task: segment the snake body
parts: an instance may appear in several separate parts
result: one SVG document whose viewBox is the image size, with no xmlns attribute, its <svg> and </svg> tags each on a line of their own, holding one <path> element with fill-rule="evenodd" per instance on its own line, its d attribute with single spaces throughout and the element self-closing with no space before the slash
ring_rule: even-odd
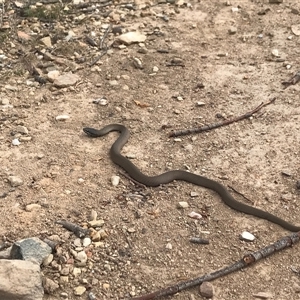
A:
<svg viewBox="0 0 300 300">
<path fill-rule="evenodd" d="M 166 172 L 156 176 L 148 176 L 144 174 L 128 159 L 121 154 L 121 150 L 128 140 L 130 135 L 129 131 L 125 126 L 118 124 L 110 124 L 99 130 L 87 127 L 82 130 L 91 137 L 101 137 L 113 131 L 121 132 L 118 138 L 113 144 L 110 150 L 110 156 L 113 162 L 122 168 L 135 180 L 147 186 L 153 187 L 169 183 L 175 180 L 181 180 L 210 189 L 218 193 L 225 204 L 237 211 L 264 219 L 276 224 L 290 231 L 295 232 L 300 231 L 300 226 L 296 226 L 268 212 L 245 204 L 236 200 L 224 186 L 218 182 L 208 178 L 181 170 L 174 170 Z"/>
</svg>

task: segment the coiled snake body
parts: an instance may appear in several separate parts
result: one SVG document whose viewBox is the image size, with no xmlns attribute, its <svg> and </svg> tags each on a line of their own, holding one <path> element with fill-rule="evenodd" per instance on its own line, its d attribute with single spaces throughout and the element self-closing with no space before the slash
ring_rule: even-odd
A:
<svg viewBox="0 0 300 300">
<path fill-rule="evenodd" d="M 175 180 L 181 180 L 210 189 L 218 193 L 225 204 L 235 210 L 258 217 L 279 225 L 289 231 L 296 232 L 300 231 L 300 226 L 296 226 L 270 213 L 254 207 L 245 204 L 234 199 L 225 186 L 215 181 L 199 175 L 180 170 L 172 170 L 156 176 L 148 176 L 144 174 L 129 160 L 120 153 L 121 150 L 128 140 L 130 135 L 129 131 L 125 126 L 118 124 L 110 124 L 99 130 L 92 128 L 84 128 L 83 131 L 91 137 L 100 137 L 105 135 L 112 131 L 116 131 L 120 132 L 120 136 L 113 144 L 110 150 L 110 156 L 113 162 L 122 168 L 135 180 L 147 186 L 157 186 L 169 183 Z"/>
</svg>

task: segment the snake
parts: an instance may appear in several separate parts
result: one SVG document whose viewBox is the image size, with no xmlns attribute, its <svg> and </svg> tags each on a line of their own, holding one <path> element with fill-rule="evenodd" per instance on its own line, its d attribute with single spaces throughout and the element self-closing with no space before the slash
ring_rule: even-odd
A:
<svg viewBox="0 0 300 300">
<path fill-rule="evenodd" d="M 300 227 L 292 224 L 266 211 L 246 204 L 238 201 L 234 198 L 226 187 L 220 183 L 216 181 L 203 176 L 182 170 L 173 170 L 154 176 L 148 176 L 141 172 L 136 165 L 134 165 L 131 161 L 121 154 L 121 151 L 123 147 L 127 142 L 130 136 L 130 131 L 124 125 L 118 124 L 110 124 L 99 130 L 94 128 L 86 127 L 82 129 L 88 136 L 96 138 L 97 137 L 101 137 L 111 132 L 115 131 L 120 133 L 119 137 L 114 142 L 110 149 L 110 157 L 113 162 L 114 163 L 124 169 L 129 175 L 132 178 L 136 181 L 148 187 L 154 187 L 169 183 L 175 180 L 184 181 L 202 187 L 209 189 L 217 193 L 225 204 L 234 210 L 266 220 L 276 224 L 287 230 L 294 232 L 300 231 Z"/>
</svg>

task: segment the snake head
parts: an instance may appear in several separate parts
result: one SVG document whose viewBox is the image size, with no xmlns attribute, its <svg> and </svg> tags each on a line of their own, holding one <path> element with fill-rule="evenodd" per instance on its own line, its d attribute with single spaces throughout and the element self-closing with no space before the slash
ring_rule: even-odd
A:
<svg viewBox="0 0 300 300">
<path fill-rule="evenodd" d="M 83 131 L 88 135 L 92 137 L 99 137 L 98 130 L 93 128 L 88 127 L 84 127 L 86 128 L 83 128 Z"/>
</svg>

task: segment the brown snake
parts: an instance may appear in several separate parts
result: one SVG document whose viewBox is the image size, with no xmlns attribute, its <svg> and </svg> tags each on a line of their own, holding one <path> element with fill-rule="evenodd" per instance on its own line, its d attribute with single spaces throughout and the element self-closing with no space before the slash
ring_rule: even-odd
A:
<svg viewBox="0 0 300 300">
<path fill-rule="evenodd" d="M 113 131 L 121 132 L 119 138 L 115 141 L 110 150 L 110 156 L 113 162 L 121 167 L 135 180 L 147 186 L 157 186 L 169 183 L 175 180 L 181 180 L 210 189 L 218 193 L 225 204 L 235 210 L 258 217 L 279 225 L 289 231 L 296 232 L 300 231 L 300 226 L 296 226 L 270 213 L 254 207 L 245 204 L 234 199 L 225 186 L 215 181 L 199 175 L 180 170 L 172 170 L 156 176 L 148 176 L 144 174 L 129 160 L 120 153 L 121 150 L 128 140 L 130 135 L 129 131 L 125 126 L 118 124 L 110 124 L 99 130 L 92 128 L 84 128 L 83 131 L 91 137 L 101 137 Z"/>
</svg>

